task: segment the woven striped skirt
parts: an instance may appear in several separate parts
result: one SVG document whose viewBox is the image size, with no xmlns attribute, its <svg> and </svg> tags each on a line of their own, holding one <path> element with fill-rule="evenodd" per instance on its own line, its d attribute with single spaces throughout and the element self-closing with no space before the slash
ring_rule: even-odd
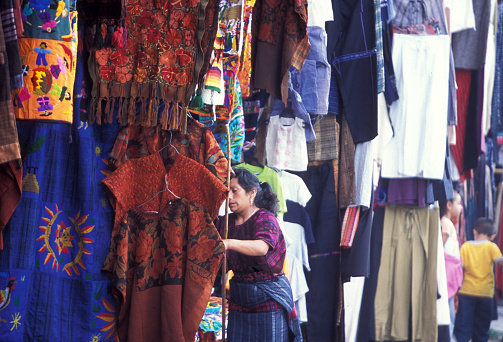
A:
<svg viewBox="0 0 503 342">
<path fill-rule="evenodd" d="M 251 284 L 234 282 L 231 280 L 230 292 L 229 319 L 227 334 L 229 342 L 302 342 L 299 322 L 296 316 L 291 288 L 287 279 L 284 275 L 280 275 L 277 280 L 271 280 L 259 282 Z"/>
</svg>

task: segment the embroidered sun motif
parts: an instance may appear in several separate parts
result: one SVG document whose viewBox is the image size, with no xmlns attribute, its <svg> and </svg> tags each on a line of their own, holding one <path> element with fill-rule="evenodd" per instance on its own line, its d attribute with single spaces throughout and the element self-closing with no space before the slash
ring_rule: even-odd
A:
<svg viewBox="0 0 503 342">
<path fill-rule="evenodd" d="M 108 340 L 109 338 L 113 336 L 113 340 L 117 342 L 119 341 L 117 330 L 116 321 L 116 313 L 115 309 L 108 301 L 103 298 L 101 298 L 104 306 L 108 312 L 103 313 L 95 316 L 106 322 L 108 322 L 100 331 L 104 332 L 109 331 L 104 339 L 104 340 Z"/>
<path fill-rule="evenodd" d="M 90 233 L 96 225 L 92 225 L 81 228 L 86 221 L 89 215 L 80 216 L 80 210 L 74 218 L 68 216 L 79 239 L 76 247 L 72 242 L 76 236 L 71 235 L 71 225 L 66 225 L 61 219 L 61 223 L 57 226 L 55 243 L 60 256 L 62 252 L 68 254 L 68 248 L 73 248 L 77 247 L 78 251 L 74 259 L 66 264 L 62 269 L 70 276 L 72 276 L 72 269 L 77 275 L 81 275 L 78 266 L 87 271 L 87 269 L 82 260 L 82 254 L 92 255 L 90 251 L 84 248 L 84 243 L 94 243 L 94 241 L 82 235 Z M 58 260 L 55 253 L 50 244 L 50 239 L 53 226 L 57 218 L 63 211 L 59 209 L 55 204 L 55 213 L 47 207 L 44 207 L 50 218 L 42 217 L 42 220 L 48 224 L 45 226 L 39 226 L 43 233 L 36 241 L 44 241 L 44 245 L 37 251 L 41 253 L 47 251 L 47 255 L 44 261 L 45 266 L 52 258 L 52 270 L 56 267 L 56 271 L 59 271 L 59 264 L 63 259 Z"/>
</svg>

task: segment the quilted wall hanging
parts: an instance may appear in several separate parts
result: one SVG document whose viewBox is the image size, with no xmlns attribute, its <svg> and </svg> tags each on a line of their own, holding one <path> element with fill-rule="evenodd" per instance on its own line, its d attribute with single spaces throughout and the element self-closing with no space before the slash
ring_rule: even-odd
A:
<svg viewBox="0 0 503 342">
<path fill-rule="evenodd" d="M 77 12 L 70 10 L 70 1 L 59 1 L 56 6 L 54 1 L 40 0 L 23 1 L 22 8 L 25 31 L 19 41 L 20 53 L 23 70 L 23 87 L 14 93 L 15 114 L 18 119 L 28 119 L 65 122 L 71 123 L 73 112 L 73 91 L 75 75 L 77 40 Z"/>
</svg>

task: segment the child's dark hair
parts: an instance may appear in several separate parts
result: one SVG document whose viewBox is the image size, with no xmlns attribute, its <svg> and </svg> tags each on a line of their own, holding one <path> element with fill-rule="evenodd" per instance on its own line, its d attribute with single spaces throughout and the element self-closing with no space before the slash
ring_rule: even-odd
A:
<svg viewBox="0 0 503 342">
<path fill-rule="evenodd" d="M 277 196 L 270 186 L 267 182 L 260 183 L 257 177 L 253 173 L 246 169 L 242 168 L 235 168 L 234 172 L 231 176 L 232 179 L 236 178 L 239 184 L 247 193 L 253 190 L 253 189 L 257 189 L 257 194 L 254 200 L 255 205 L 259 208 L 262 208 L 276 215 L 278 210 L 278 200 Z"/>
<path fill-rule="evenodd" d="M 475 224 L 474 228 L 477 233 L 486 235 L 490 237 L 495 234 L 494 222 L 490 219 L 482 217 L 483 218 L 478 218 Z"/>
<path fill-rule="evenodd" d="M 447 203 L 454 203 L 455 200 L 457 196 L 461 197 L 459 193 L 457 191 L 453 191 L 453 196 L 451 199 L 442 201 L 439 201 L 440 209 L 440 216 L 441 218 L 446 215 L 447 209 Z"/>
</svg>

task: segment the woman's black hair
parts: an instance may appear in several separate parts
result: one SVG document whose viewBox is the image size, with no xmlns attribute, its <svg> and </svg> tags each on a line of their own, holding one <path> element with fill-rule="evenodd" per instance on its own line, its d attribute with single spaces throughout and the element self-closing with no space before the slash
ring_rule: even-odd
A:
<svg viewBox="0 0 503 342">
<path fill-rule="evenodd" d="M 253 173 L 246 169 L 242 168 L 235 168 L 234 172 L 231 176 L 232 179 L 236 178 L 239 184 L 247 193 L 253 190 L 253 189 L 257 189 L 257 193 L 253 203 L 258 207 L 266 210 L 272 213 L 276 216 L 278 211 L 278 197 L 267 182 L 260 183 L 258 179 Z"/>
</svg>

